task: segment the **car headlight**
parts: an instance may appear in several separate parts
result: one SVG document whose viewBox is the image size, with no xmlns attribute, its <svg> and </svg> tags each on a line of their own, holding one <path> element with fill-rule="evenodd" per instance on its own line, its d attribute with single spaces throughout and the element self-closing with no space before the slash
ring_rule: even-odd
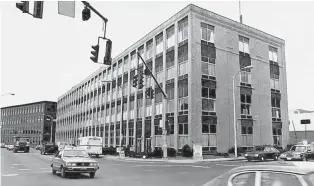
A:
<svg viewBox="0 0 314 186">
<path fill-rule="evenodd" d="M 254 156 L 258 157 L 260 155 L 258 154 L 254 154 Z"/>
<path fill-rule="evenodd" d="M 98 164 L 96 163 L 90 163 L 90 166 L 98 166 Z"/>
<path fill-rule="evenodd" d="M 76 166 L 76 163 L 66 163 L 66 166 Z"/>
<path fill-rule="evenodd" d="M 244 156 L 248 156 L 248 154 L 244 154 Z"/>
</svg>

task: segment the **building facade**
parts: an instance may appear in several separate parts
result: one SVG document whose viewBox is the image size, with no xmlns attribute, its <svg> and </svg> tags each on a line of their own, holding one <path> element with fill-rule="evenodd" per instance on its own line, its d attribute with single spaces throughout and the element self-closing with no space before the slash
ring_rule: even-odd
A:
<svg viewBox="0 0 314 186">
<path fill-rule="evenodd" d="M 197 144 L 202 145 L 204 151 L 213 151 L 226 152 L 234 145 L 233 120 L 233 79 L 235 75 L 235 99 L 238 146 L 249 147 L 262 144 L 275 144 L 283 147 L 288 141 L 288 132 L 287 85 L 286 79 L 285 46 L 284 40 L 193 5 L 189 5 L 113 59 L 112 65 L 101 68 L 67 92 L 58 99 L 57 125 L 57 141 L 75 141 L 79 136 L 94 135 L 103 137 L 105 146 L 131 145 L 138 151 L 150 150 L 163 145 L 161 128 L 167 116 L 170 121 L 168 132 L 166 139 L 168 147 L 179 149 L 186 144 L 190 145 Z M 145 66 L 137 56 L 137 51 L 142 56 L 167 95 L 167 99 L 163 99 L 162 94 L 151 77 L 145 76 L 143 90 L 132 87 L 134 74 L 143 74 Z M 148 99 L 145 93 L 149 87 L 155 88 L 154 99 Z M 253 65 L 252 69 L 240 70 Z M 113 85 L 106 81 L 114 81 Z"/>
<path fill-rule="evenodd" d="M 54 143 L 55 136 L 54 133 L 55 133 L 57 104 L 56 102 L 46 101 L 40 101 L 42 102 L 37 102 L 25 104 L 6 107 L 1 108 L 1 142 L 9 144 L 12 144 L 14 140 L 14 136 L 19 137 L 30 137 L 30 144 L 35 145 L 42 144 L 42 142 L 49 142 L 51 138 Z"/>
<path fill-rule="evenodd" d="M 292 144 L 300 141 L 301 140 L 307 140 L 311 142 L 314 142 L 314 111 L 309 111 L 301 109 L 296 109 L 294 110 L 290 110 L 289 113 L 289 129 L 290 133 L 289 137 Z"/>
</svg>

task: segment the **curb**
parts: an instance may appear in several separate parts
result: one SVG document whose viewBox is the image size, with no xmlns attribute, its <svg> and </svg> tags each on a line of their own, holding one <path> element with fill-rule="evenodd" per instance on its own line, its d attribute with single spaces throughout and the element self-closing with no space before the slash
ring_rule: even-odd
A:
<svg viewBox="0 0 314 186">
<path fill-rule="evenodd" d="M 188 159 L 184 160 L 168 159 L 165 160 L 161 159 L 134 159 L 136 158 L 128 159 L 130 158 L 121 159 L 118 157 L 102 157 L 102 159 L 111 160 L 121 161 L 142 162 L 160 162 L 177 163 L 190 163 L 207 162 L 217 162 L 234 161 L 245 161 L 245 157 L 241 158 L 233 159 L 235 158 L 217 159 L 206 159 L 198 160 Z"/>
</svg>

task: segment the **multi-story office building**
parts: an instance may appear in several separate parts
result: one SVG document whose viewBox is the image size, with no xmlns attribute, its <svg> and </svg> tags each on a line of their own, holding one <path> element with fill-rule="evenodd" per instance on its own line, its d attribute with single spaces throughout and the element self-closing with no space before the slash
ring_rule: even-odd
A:
<svg viewBox="0 0 314 186">
<path fill-rule="evenodd" d="M 12 144 L 15 136 L 20 137 L 30 137 L 30 144 L 33 145 L 42 144 L 42 142 L 49 142 L 51 138 L 54 143 L 55 135 L 55 123 L 57 107 L 57 103 L 49 101 L 40 101 L 42 102 L 37 102 L 25 104 L 6 107 L 1 108 L 1 142 Z M 52 131 L 52 136 L 50 135 Z"/>
<path fill-rule="evenodd" d="M 95 135 L 103 137 L 105 146 L 120 146 L 120 140 L 122 145 L 131 145 L 138 151 L 163 146 L 160 121 L 167 115 L 170 119 L 169 135 L 167 135 L 167 146 L 178 149 L 185 145 L 201 144 L 204 151 L 215 150 L 225 152 L 234 145 L 233 108 L 233 90 L 235 94 L 235 107 L 238 145 L 245 147 L 262 144 L 286 145 L 288 138 L 288 125 L 287 92 L 285 55 L 285 42 L 281 39 L 240 23 L 193 5 L 189 5 L 113 59 L 112 66 L 104 66 L 67 92 L 58 99 L 57 126 L 57 140 L 66 141 L 74 140 L 80 136 Z M 150 68 L 167 95 L 167 100 L 163 101 L 162 93 L 156 86 L 152 78 L 145 76 L 144 81 L 145 87 L 141 90 L 132 87 L 134 74 L 143 73 L 145 67 L 136 55 L 138 51 Z M 155 90 L 154 99 L 148 99 L 145 94 L 145 90 L 152 86 Z M 231 87 L 235 76 L 235 90 Z M 114 84 L 101 82 L 113 80 Z M 248 66 L 254 67 L 243 69 Z"/>
</svg>

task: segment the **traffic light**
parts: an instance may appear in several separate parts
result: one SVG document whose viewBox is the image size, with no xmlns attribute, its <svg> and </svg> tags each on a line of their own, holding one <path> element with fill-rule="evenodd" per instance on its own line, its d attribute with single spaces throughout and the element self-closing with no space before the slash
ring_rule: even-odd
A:
<svg viewBox="0 0 314 186">
<path fill-rule="evenodd" d="M 99 47 L 99 45 L 94 45 L 96 46 L 92 46 L 92 49 L 95 51 L 91 51 L 91 53 L 93 56 L 89 58 L 94 62 L 97 63 L 98 61 Z"/>
<path fill-rule="evenodd" d="M 82 20 L 85 21 L 89 20 L 91 16 L 91 12 L 90 9 L 89 9 L 86 7 L 85 7 L 82 12 Z"/>
<path fill-rule="evenodd" d="M 137 88 L 138 82 L 138 75 L 134 75 L 133 78 L 133 87 L 136 88 Z"/>
<path fill-rule="evenodd" d="M 33 17 L 36 18 L 42 19 L 43 13 L 43 7 L 44 1 L 34 1 L 34 10 Z"/>
<path fill-rule="evenodd" d="M 16 3 L 16 7 L 22 11 L 24 13 L 28 13 L 29 11 L 29 1 L 23 1 L 20 3 Z"/>
<path fill-rule="evenodd" d="M 169 134 L 170 134 L 171 129 L 170 126 L 171 121 L 170 117 L 166 115 L 165 127 L 168 135 Z"/>
<path fill-rule="evenodd" d="M 112 41 L 108 39 L 106 43 L 106 51 L 104 59 L 104 64 L 107 65 L 111 65 L 111 60 L 112 62 L 111 55 L 112 45 Z"/>
<path fill-rule="evenodd" d="M 139 77 L 139 87 L 137 88 L 142 89 L 144 86 L 144 78 L 143 74 L 140 74 Z"/>
<path fill-rule="evenodd" d="M 150 74 L 149 70 L 146 68 L 145 67 L 144 74 L 147 76 L 151 75 Z"/>
<path fill-rule="evenodd" d="M 154 97 L 154 89 L 152 87 L 150 90 L 150 96 L 152 100 Z"/>
<path fill-rule="evenodd" d="M 146 89 L 145 93 L 146 99 L 151 99 L 151 87 L 150 87 Z"/>
</svg>

